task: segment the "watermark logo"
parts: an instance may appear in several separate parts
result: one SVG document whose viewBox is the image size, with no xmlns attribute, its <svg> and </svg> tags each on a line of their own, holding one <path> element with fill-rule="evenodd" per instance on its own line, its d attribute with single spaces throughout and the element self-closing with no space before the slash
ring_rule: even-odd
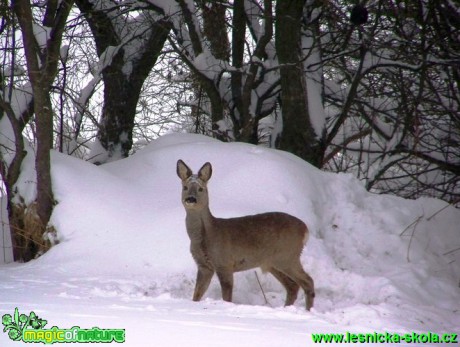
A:
<svg viewBox="0 0 460 347">
<path fill-rule="evenodd" d="M 42 343 L 49 344 L 66 342 L 87 343 L 109 343 L 114 342 L 121 343 L 125 342 L 125 329 L 102 329 L 95 327 L 88 329 L 83 329 L 78 326 L 75 326 L 69 329 L 62 329 L 55 326 L 49 329 L 44 329 L 48 321 L 40 318 L 32 311 L 29 315 L 23 314 L 19 314 L 18 308 L 15 308 L 14 314 L 5 314 L 2 316 L 3 332 L 8 334 L 9 338 L 14 341 L 22 341 L 28 343 Z"/>
</svg>

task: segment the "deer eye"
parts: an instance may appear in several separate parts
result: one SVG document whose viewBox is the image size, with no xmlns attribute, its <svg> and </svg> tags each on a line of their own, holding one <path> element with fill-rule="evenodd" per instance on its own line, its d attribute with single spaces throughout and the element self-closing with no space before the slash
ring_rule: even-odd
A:
<svg viewBox="0 0 460 347">
<path fill-rule="evenodd" d="M 187 186 L 183 186 L 183 190 L 185 191 L 189 189 L 188 188 Z"/>
<path fill-rule="evenodd" d="M 201 188 L 200 186 L 198 190 L 200 191 L 198 192 L 200 192 L 204 191 L 203 190 L 202 186 Z"/>
</svg>

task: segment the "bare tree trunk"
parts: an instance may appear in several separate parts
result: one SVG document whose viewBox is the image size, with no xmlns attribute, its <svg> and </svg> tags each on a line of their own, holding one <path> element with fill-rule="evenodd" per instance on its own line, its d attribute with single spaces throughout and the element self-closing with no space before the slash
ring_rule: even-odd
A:
<svg viewBox="0 0 460 347">
<path fill-rule="evenodd" d="M 116 27 L 117 23 L 113 22 L 115 7 L 110 9 L 97 9 L 92 0 L 77 0 L 76 3 L 89 24 L 95 40 L 98 55 L 101 56 L 109 46 L 120 46 L 115 54 L 110 65 L 101 72 L 104 84 L 104 101 L 99 130 L 97 136 L 100 142 L 107 152 L 107 158 L 95 158 L 95 162 L 102 162 L 128 156 L 133 144 L 132 135 L 136 113 L 136 109 L 143 84 L 148 75 L 155 64 L 167 38 L 171 26 L 166 20 L 152 21 L 148 30 L 144 29 L 137 37 L 133 36 L 129 41 L 136 40 L 141 43 L 138 50 L 130 52 L 130 58 L 126 57 L 126 51 L 122 44 L 124 38 L 120 37 Z M 124 14 L 120 12 L 116 20 L 120 20 Z M 127 73 L 127 65 L 131 65 L 131 72 Z"/>
<path fill-rule="evenodd" d="M 281 105 L 283 121 L 283 129 L 278 141 L 280 149 L 290 152 L 318 167 L 321 167 L 323 152 L 318 141 L 310 120 L 305 79 L 301 59 L 300 44 L 303 7 L 306 1 L 277 1 L 276 6 L 276 31 L 275 35 L 276 43 L 276 49 L 280 65 Z"/>
<path fill-rule="evenodd" d="M 229 61 L 230 55 L 230 45 L 227 33 L 227 28 L 225 24 L 226 20 L 226 3 L 215 1 L 203 1 L 203 4 L 201 8 L 203 12 L 203 28 L 205 37 L 209 40 L 211 51 L 216 58 L 225 61 Z"/>
<path fill-rule="evenodd" d="M 36 200 L 38 216 L 44 229 L 48 223 L 52 212 L 54 201 L 52 190 L 51 176 L 50 149 L 52 148 L 53 134 L 53 117 L 51 101 L 49 95 L 50 85 L 39 83 L 34 90 L 34 102 L 36 118 L 35 122 L 36 126 L 37 139 L 35 168 L 37 173 L 37 195 Z"/>
<path fill-rule="evenodd" d="M 62 36 L 68 15 L 72 6 L 72 0 L 64 0 L 58 6 L 52 1 L 48 2 L 42 24 L 51 29 L 45 43 L 38 41 L 33 29 L 34 20 L 32 16 L 31 3 L 27 0 L 14 0 L 12 4 L 21 29 L 29 79 L 31 83 L 34 97 L 33 102 L 37 135 L 36 141 L 35 161 L 37 192 L 35 199 L 31 204 L 26 205 L 20 196 L 9 196 L 8 206 L 15 260 L 28 261 L 49 247 L 49 243 L 44 240 L 43 236 L 47 230 L 49 220 L 53 209 L 54 202 L 53 198 L 50 165 L 50 152 L 53 140 L 53 112 L 49 94 L 52 83 L 56 75 Z M 20 141 L 22 134 L 17 134 L 15 141 Z"/>
<path fill-rule="evenodd" d="M 178 51 L 185 63 L 197 77 L 198 81 L 205 92 L 209 99 L 211 110 L 211 117 L 212 127 L 217 138 L 224 141 L 227 138 L 218 132 L 218 122 L 224 119 L 224 110 L 225 106 L 219 90 L 214 81 L 201 72 L 195 67 L 186 51 L 178 48 L 171 42 L 176 50 Z M 183 0 L 177 0 L 180 7 L 185 24 L 187 27 L 189 36 L 186 45 L 190 44 L 190 47 L 193 52 L 193 57 L 196 57 L 203 53 L 203 46 L 204 42 L 201 42 L 199 29 L 195 26 L 194 17 L 196 14 L 192 13 L 187 3 Z M 183 46 L 185 38 L 180 34 L 175 36 L 179 44 Z M 209 33 L 209 27 L 213 25 L 207 24 Z M 215 40 L 211 38 L 211 42 L 215 42 Z M 215 13 L 225 13 L 219 11 Z M 216 47 L 215 51 L 220 51 Z"/>
</svg>

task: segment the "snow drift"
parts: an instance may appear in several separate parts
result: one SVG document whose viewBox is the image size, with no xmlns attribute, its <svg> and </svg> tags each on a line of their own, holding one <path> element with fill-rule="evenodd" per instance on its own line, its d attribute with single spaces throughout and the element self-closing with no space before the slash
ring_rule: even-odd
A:
<svg viewBox="0 0 460 347">
<path fill-rule="evenodd" d="M 373 330 L 454 332 L 460 325 L 460 250 L 460 212 L 452 207 L 443 208 L 447 203 L 433 199 L 405 200 L 397 197 L 369 194 L 351 175 L 326 173 L 318 170 L 296 157 L 283 152 L 240 143 L 223 143 L 200 135 L 172 134 L 160 138 L 131 157 L 98 167 L 80 160 L 54 153 L 52 170 L 54 191 L 58 203 L 52 216 L 52 222 L 58 231 L 60 242 L 47 253 L 31 263 L 2 265 L 0 269 L 0 285 L 4 299 L 0 315 L 25 302 L 33 310 L 41 309 L 58 319 L 60 307 L 73 297 L 83 297 L 85 293 L 110 303 L 141 299 L 153 308 L 167 296 L 167 302 L 181 302 L 193 311 L 191 300 L 194 285 L 195 265 L 189 253 L 189 243 L 184 224 L 185 213 L 180 201 L 181 184 L 175 172 L 177 159 L 182 159 L 196 171 L 206 160 L 213 164 L 213 176 L 209 182 L 210 208 L 216 217 L 230 217 L 272 211 L 287 212 L 305 221 L 312 233 L 302 256 L 303 267 L 315 279 L 316 291 L 315 307 L 310 313 L 303 310 L 303 293 L 298 299 L 294 308 L 282 308 L 285 292 L 277 280 L 257 272 L 268 303 L 264 299 L 254 270 L 235 275 L 234 302 L 248 313 L 282 319 L 283 315 L 294 315 L 304 321 L 305 333 L 314 332 L 320 326 L 332 332 L 350 330 Z M 214 306 L 213 317 L 216 304 L 225 312 L 235 305 L 221 302 L 219 283 L 214 279 L 205 297 Z M 22 289 L 24 275 L 36 283 L 53 283 L 53 289 L 42 295 Z M 27 297 L 31 295 L 43 302 L 31 302 Z M 124 324 L 135 330 L 137 325 L 128 321 Z M 175 345 L 164 340 L 156 341 L 163 345 Z M 50 304 L 54 297 L 59 297 L 59 304 Z M 222 325 L 233 323 L 221 318 Z M 89 325 L 94 325 L 90 318 L 85 318 Z M 273 335 L 268 342 L 277 342 Z M 150 311 L 146 309 L 142 314 L 148 316 Z M 33 288 L 40 292 L 37 284 Z"/>
</svg>

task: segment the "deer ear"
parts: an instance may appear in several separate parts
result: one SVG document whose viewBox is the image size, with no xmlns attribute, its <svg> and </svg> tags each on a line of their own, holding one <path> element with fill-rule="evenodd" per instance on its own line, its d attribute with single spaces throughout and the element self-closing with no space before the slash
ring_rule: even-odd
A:
<svg viewBox="0 0 460 347">
<path fill-rule="evenodd" d="M 193 174 L 191 170 L 183 161 L 179 159 L 177 162 L 177 166 L 176 170 L 178 177 L 182 179 L 182 180 L 186 180 L 188 178 Z"/>
<path fill-rule="evenodd" d="M 203 181 L 206 182 L 211 178 L 212 174 L 212 167 L 210 163 L 208 162 L 206 162 L 199 171 L 198 173 L 198 177 Z"/>
</svg>

